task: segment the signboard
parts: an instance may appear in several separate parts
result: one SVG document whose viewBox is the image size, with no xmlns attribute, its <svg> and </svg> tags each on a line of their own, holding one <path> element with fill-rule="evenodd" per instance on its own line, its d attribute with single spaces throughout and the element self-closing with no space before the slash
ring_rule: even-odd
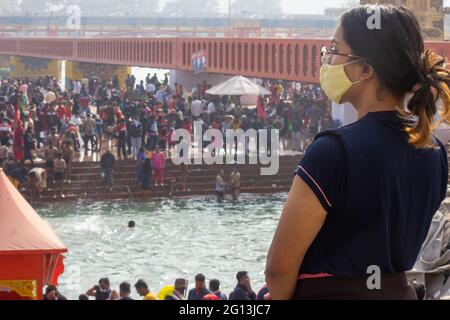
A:
<svg viewBox="0 0 450 320">
<path fill-rule="evenodd" d="M 208 57 L 207 56 L 207 51 L 203 50 L 196 53 L 193 53 L 192 58 L 192 69 L 194 72 L 195 73 L 200 73 L 205 71 L 206 69 Z"/>
</svg>

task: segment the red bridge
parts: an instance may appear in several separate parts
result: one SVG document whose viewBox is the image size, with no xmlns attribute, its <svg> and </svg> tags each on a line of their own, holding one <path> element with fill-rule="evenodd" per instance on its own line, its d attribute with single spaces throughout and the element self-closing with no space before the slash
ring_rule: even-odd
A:
<svg viewBox="0 0 450 320">
<path fill-rule="evenodd" d="M 192 71 L 192 55 L 200 51 L 207 51 L 208 58 L 205 72 L 221 74 L 239 74 L 250 77 L 288 80 L 313 83 L 319 83 L 320 55 L 321 46 L 329 44 L 329 39 L 308 39 L 234 38 L 137 38 L 131 39 L 113 38 L 0 38 L 0 54 L 45 58 L 49 59 L 132 66 L 137 66 Z M 450 58 L 450 42 L 428 42 L 427 46 L 433 49 L 439 54 Z"/>
</svg>

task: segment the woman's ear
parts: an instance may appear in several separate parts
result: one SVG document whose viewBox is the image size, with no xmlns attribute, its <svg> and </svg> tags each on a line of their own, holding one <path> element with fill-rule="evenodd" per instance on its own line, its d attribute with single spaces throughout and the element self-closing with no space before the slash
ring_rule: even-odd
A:
<svg viewBox="0 0 450 320">
<path fill-rule="evenodd" d="M 374 73 L 374 70 L 372 66 L 367 63 L 368 62 L 363 61 L 362 64 L 361 80 L 367 80 L 373 77 Z"/>
</svg>

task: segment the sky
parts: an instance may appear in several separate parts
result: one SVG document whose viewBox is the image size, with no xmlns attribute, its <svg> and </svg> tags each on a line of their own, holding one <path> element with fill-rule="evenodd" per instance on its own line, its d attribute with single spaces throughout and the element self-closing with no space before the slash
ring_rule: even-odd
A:
<svg viewBox="0 0 450 320">
<path fill-rule="evenodd" d="M 307 0 L 282 0 L 283 10 L 287 13 L 311 14 L 323 14 L 325 7 L 340 7 L 346 2 L 343 0 L 311 0 L 313 1 Z"/>
<path fill-rule="evenodd" d="M 347 0 L 282 0 L 283 9 L 285 13 L 300 14 L 323 14 L 325 7 L 340 7 Z M 228 6 L 229 0 L 218 0 L 220 7 L 221 11 L 226 12 L 228 11 Z M 163 3 L 168 0 L 162 0 L 159 2 Z M 233 2 L 233 0 L 230 1 Z"/>
<path fill-rule="evenodd" d="M 344 0 L 282 0 L 283 9 L 285 13 L 302 14 L 323 14 L 326 7 L 341 7 L 348 1 Z M 218 0 L 222 11 L 228 11 L 228 0 Z M 450 6 L 450 0 L 444 0 L 444 6 Z"/>
</svg>

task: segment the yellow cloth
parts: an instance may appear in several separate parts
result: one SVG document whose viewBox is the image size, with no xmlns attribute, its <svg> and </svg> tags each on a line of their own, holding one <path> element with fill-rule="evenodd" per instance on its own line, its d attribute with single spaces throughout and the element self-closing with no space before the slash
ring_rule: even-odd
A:
<svg viewBox="0 0 450 320">
<path fill-rule="evenodd" d="M 153 152 L 152 151 L 148 151 L 146 154 L 146 157 L 149 159 L 153 158 L 152 157 Z"/>
<path fill-rule="evenodd" d="M 162 288 L 158 295 L 159 300 L 165 300 L 166 297 L 173 294 L 173 293 L 175 289 L 173 285 L 169 285 Z"/>
<path fill-rule="evenodd" d="M 149 292 L 149 293 L 145 295 L 143 300 L 158 300 L 158 297 L 156 296 L 157 295 L 151 292 Z"/>
</svg>

